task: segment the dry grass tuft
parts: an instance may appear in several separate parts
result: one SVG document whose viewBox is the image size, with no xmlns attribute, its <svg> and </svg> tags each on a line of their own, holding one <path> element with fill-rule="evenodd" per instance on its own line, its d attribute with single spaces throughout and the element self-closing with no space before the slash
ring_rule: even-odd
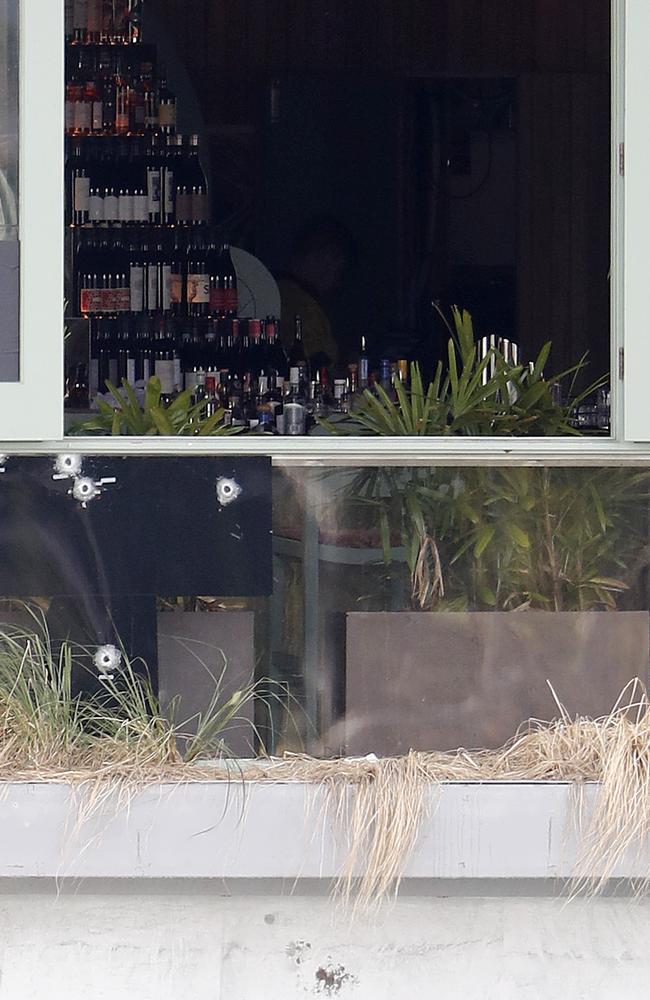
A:
<svg viewBox="0 0 650 1000">
<path fill-rule="evenodd" d="M 299 755 L 264 759 L 240 769 L 236 763 L 215 769 L 214 759 L 228 759 L 228 729 L 240 723 L 245 703 L 281 697 L 254 683 L 226 699 L 219 694 L 223 671 L 215 673 L 215 697 L 205 714 L 190 727 L 163 713 L 149 684 L 128 663 L 118 682 L 106 682 L 97 696 L 74 695 L 72 680 L 79 652 L 66 643 L 55 655 L 41 621 L 33 632 L 7 628 L 0 630 L 0 781 L 64 782 L 83 790 L 81 819 L 110 801 L 126 808 L 135 792 L 151 784 L 194 781 L 303 782 L 326 787 L 336 829 L 346 842 L 346 859 L 337 885 L 343 900 L 362 907 L 396 893 L 426 814 L 431 786 L 445 782 L 534 781 L 599 782 L 595 806 L 581 833 L 581 848 L 575 874 L 574 891 L 600 892 L 624 857 L 638 855 L 639 865 L 650 834 L 650 703 L 641 681 L 631 681 L 608 716 L 598 719 L 570 718 L 556 699 L 558 715 L 552 722 L 529 720 L 505 746 L 497 750 L 457 750 L 450 752 L 411 752 L 404 757 L 379 759 L 375 757 L 321 760 Z"/>
</svg>

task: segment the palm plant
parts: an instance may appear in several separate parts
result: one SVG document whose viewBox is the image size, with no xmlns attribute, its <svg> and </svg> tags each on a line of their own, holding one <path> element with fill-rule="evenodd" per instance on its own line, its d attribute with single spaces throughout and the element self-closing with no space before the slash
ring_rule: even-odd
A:
<svg viewBox="0 0 650 1000">
<path fill-rule="evenodd" d="M 139 401 L 133 388 L 127 380 L 123 378 L 121 390 L 108 380 L 106 384 L 113 401 L 112 405 L 101 399 L 97 400 L 98 414 L 74 426 L 71 430 L 72 434 L 97 434 L 150 436 L 154 435 L 177 436 L 205 436 L 237 434 L 241 428 L 225 425 L 223 421 L 225 412 L 221 407 L 208 417 L 203 416 L 204 405 L 202 401 L 192 403 L 192 392 L 188 388 L 182 392 L 168 405 L 163 401 L 160 380 L 154 376 L 146 384 L 143 406 Z"/>
<path fill-rule="evenodd" d="M 446 367 L 439 363 L 433 379 L 426 390 L 419 365 L 411 363 L 409 389 L 397 380 L 394 401 L 380 384 L 363 392 L 353 411 L 340 421 L 319 420 L 320 424 L 332 434 L 362 434 L 402 436 L 494 435 L 538 436 L 578 434 L 571 422 L 571 416 L 582 400 L 606 381 L 602 378 L 579 394 L 566 406 L 555 401 L 552 387 L 553 383 L 569 382 L 569 397 L 573 396 L 576 375 L 585 366 L 585 359 L 548 381 L 544 377 L 552 343 L 546 343 L 531 366 L 509 364 L 495 347 L 480 359 L 474 334 L 471 314 L 454 306 L 452 310 L 453 327 L 442 315 L 450 331 Z"/>
<path fill-rule="evenodd" d="M 457 469 L 377 467 L 360 470 L 345 488 L 342 504 L 362 505 L 378 526 L 387 563 L 390 559 L 391 538 L 400 537 L 412 582 L 415 607 L 454 610 L 509 610 L 527 608 L 554 610 L 614 609 L 631 585 L 636 558 L 643 546 L 650 473 L 622 468 L 542 468 L 481 466 Z"/>
</svg>

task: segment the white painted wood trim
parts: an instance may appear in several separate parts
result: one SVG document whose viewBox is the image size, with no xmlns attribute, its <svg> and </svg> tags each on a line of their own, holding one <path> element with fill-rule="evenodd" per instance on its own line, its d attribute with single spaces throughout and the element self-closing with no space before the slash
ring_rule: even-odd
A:
<svg viewBox="0 0 650 1000">
<path fill-rule="evenodd" d="M 20 382 L 0 385 L 0 434 L 9 441 L 60 437 L 63 433 L 63 271 L 64 113 L 63 0 L 20 0 L 19 182 L 20 284 Z"/>
</svg>

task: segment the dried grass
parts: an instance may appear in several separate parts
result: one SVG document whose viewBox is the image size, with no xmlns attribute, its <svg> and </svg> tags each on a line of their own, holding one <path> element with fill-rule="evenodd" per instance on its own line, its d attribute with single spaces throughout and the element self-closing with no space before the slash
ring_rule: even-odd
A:
<svg viewBox="0 0 650 1000">
<path fill-rule="evenodd" d="M 414 752 L 395 758 L 370 757 L 321 760 L 302 755 L 260 759 L 240 768 L 237 762 L 215 768 L 213 759 L 228 760 L 228 727 L 239 722 L 242 706 L 249 699 L 267 697 L 256 685 L 225 700 L 216 696 L 195 737 L 162 713 L 149 687 L 127 665 L 126 682 L 106 689 L 111 699 L 84 700 L 72 696 L 71 681 L 74 651 L 66 645 L 55 658 L 48 638 L 15 630 L 0 631 L 0 781 L 59 782 L 76 787 L 81 793 L 80 820 L 108 804 L 126 808 L 137 791 L 153 784 L 221 781 L 262 782 L 300 782 L 325 787 L 331 820 L 345 843 L 345 860 L 337 885 L 343 900 L 362 907 L 396 893 L 427 813 L 431 787 L 446 782 L 520 782 L 555 781 L 599 784 L 594 807 L 580 833 L 580 846 L 573 891 L 600 892 L 624 858 L 636 857 L 641 876 L 639 890 L 645 889 L 650 877 L 641 868 L 650 833 L 650 702 L 639 680 L 629 683 L 609 715 L 599 719 L 569 718 L 556 697 L 557 717 L 549 723 L 530 719 L 502 749 Z M 178 746 L 187 746 L 184 758 Z"/>
</svg>

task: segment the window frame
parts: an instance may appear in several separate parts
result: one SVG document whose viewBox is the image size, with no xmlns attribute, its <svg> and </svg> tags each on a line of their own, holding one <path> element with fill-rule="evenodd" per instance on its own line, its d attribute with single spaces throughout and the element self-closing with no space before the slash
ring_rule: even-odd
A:
<svg viewBox="0 0 650 1000">
<path fill-rule="evenodd" d="M 644 365 L 650 370 L 650 339 L 644 343 L 644 301 L 643 240 L 650 229 L 650 200 L 645 197 L 645 180 L 650 174 L 650 138 L 645 121 L 650 85 L 644 40 L 650 36 L 650 4 L 645 0 L 611 0 L 612 33 L 611 226 L 611 325 L 612 433 L 608 439 L 458 437 L 416 438 L 331 437 L 281 438 L 227 437 L 204 440 L 177 438 L 64 438 L 63 395 L 64 78 L 64 0 L 21 0 L 20 80 L 21 383 L 0 385 L 1 450 L 16 453 L 59 451 L 127 453 L 198 453 L 269 454 L 280 463 L 416 463 L 431 460 L 474 461 L 484 459 L 589 463 L 607 459 L 633 461 L 650 456 L 650 408 L 645 406 Z M 619 168 L 624 150 L 625 174 Z"/>
</svg>

